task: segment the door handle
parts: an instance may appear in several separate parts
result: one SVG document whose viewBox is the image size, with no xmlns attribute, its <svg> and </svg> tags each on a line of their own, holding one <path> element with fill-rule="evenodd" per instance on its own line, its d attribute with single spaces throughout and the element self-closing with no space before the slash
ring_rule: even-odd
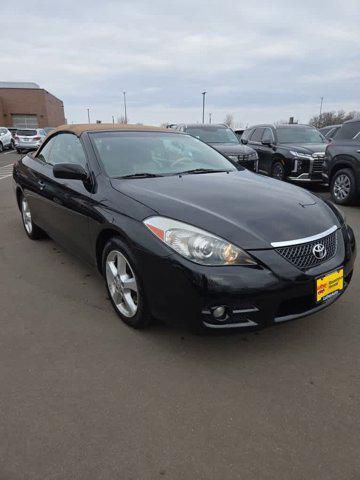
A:
<svg viewBox="0 0 360 480">
<path fill-rule="evenodd" d="M 45 183 L 41 181 L 38 182 L 38 183 L 40 190 L 43 190 L 45 187 Z"/>
</svg>

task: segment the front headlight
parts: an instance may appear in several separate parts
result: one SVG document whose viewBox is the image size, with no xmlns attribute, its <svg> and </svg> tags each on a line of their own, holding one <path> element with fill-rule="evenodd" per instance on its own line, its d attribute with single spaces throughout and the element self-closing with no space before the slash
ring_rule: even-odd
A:
<svg viewBox="0 0 360 480">
<path fill-rule="evenodd" d="M 228 158 L 236 162 L 238 162 L 238 156 L 236 155 L 228 155 Z"/>
<path fill-rule="evenodd" d="M 250 161 L 251 160 L 256 160 L 258 159 L 258 155 L 256 151 L 253 151 L 255 152 L 250 153 L 248 157 Z"/>
<path fill-rule="evenodd" d="M 143 222 L 148 229 L 162 241 L 171 248 L 184 257 L 199 264 L 216 266 L 223 265 L 257 265 L 256 261 L 240 248 L 233 245 L 225 240 L 210 233 L 182 222 L 163 217 L 155 216 L 147 219 Z"/>
<path fill-rule="evenodd" d="M 294 151 L 290 151 L 290 152 L 294 157 L 299 158 L 307 159 L 311 159 L 313 158 L 311 154 L 308 154 Z"/>
</svg>

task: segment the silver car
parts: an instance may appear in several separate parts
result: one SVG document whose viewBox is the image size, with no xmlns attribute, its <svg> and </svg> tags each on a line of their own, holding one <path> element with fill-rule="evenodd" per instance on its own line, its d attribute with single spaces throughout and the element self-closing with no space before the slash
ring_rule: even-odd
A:
<svg viewBox="0 0 360 480">
<path fill-rule="evenodd" d="M 34 128 L 35 129 L 27 128 L 22 129 L 18 129 L 15 138 L 15 147 L 18 153 L 27 150 L 33 150 L 38 148 L 42 143 L 46 136 L 46 133 L 44 129 Z"/>
</svg>

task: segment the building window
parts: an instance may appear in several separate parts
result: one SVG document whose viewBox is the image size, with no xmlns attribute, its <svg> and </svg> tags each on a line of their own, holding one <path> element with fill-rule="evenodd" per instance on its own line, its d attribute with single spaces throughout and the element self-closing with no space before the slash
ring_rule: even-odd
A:
<svg viewBox="0 0 360 480">
<path fill-rule="evenodd" d="M 23 115 L 19 114 L 13 114 L 11 115 L 12 119 L 12 123 L 14 127 L 19 128 L 34 128 L 38 127 L 38 122 L 37 117 L 36 115 L 24 114 Z"/>
</svg>

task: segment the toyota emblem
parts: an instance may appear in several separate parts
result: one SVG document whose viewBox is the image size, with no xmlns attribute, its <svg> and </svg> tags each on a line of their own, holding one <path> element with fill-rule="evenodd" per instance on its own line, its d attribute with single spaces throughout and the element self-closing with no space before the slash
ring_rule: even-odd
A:
<svg viewBox="0 0 360 480">
<path fill-rule="evenodd" d="M 327 253 L 326 249 L 324 245 L 320 243 L 318 243 L 313 247 L 312 252 L 315 257 L 320 260 L 324 258 L 325 257 Z"/>
</svg>

